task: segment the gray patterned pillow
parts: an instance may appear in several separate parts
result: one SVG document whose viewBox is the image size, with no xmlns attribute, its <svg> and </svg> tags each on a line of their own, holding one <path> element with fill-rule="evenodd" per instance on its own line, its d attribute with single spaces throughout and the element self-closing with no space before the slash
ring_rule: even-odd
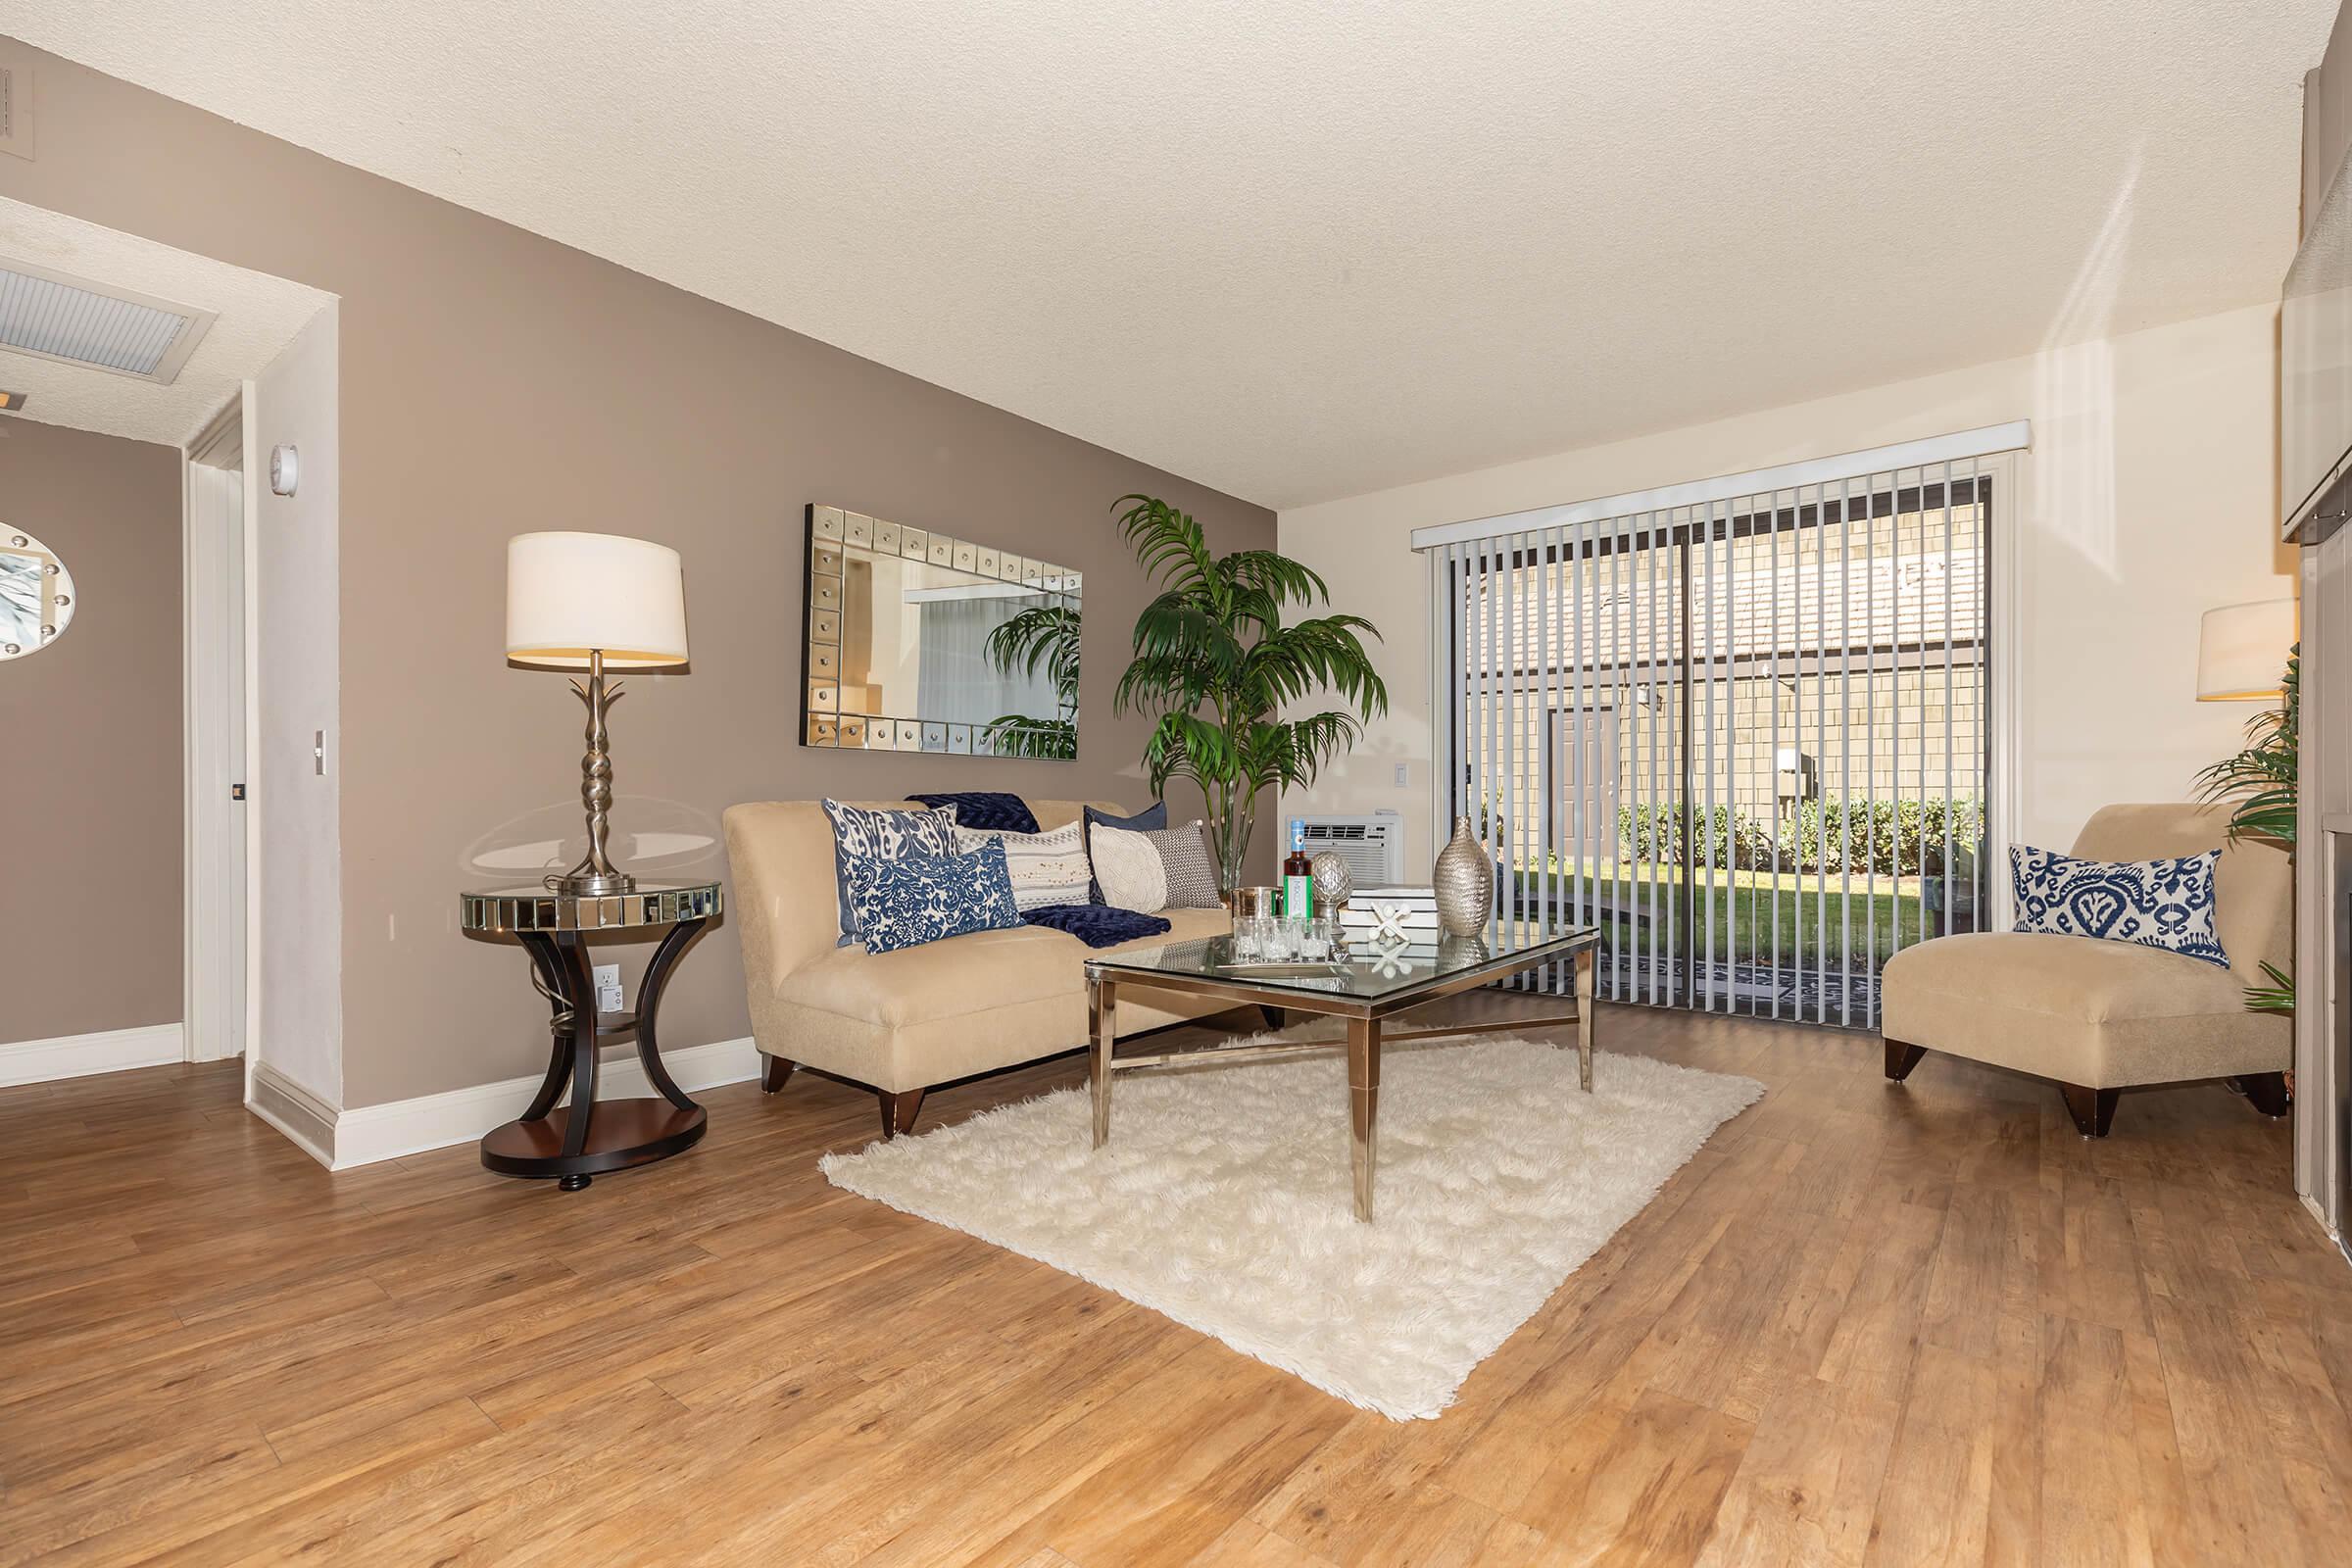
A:
<svg viewBox="0 0 2352 1568">
<path fill-rule="evenodd" d="M 833 824 L 836 854 L 838 946 L 847 946 L 858 939 L 858 925 L 853 898 L 853 883 L 858 869 L 876 859 L 898 859 L 909 855 L 955 856 L 959 850 L 955 835 L 956 814 L 954 806 L 928 810 L 896 810 L 854 807 L 825 798 L 820 804 Z"/>
<path fill-rule="evenodd" d="M 1201 821 L 1196 820 L 1181 827 L 1146 832 L 1160 854 L 1166 875 L 1167 893 L 1164 908 L 1207 908 L 1221 906 L 1216 870 L 1209 858 Z"/>
<path fill-rule="evenodd" d="M 1167 908 L 1203 908 L 1219 906 L 1217 881 L 1198 820 L 1180 827 L 1149 830 L 1115 828 L 1096 822 L 1090 835 L 1096 876 L 1105 904 L 1148 915 Z"/>
</svg>

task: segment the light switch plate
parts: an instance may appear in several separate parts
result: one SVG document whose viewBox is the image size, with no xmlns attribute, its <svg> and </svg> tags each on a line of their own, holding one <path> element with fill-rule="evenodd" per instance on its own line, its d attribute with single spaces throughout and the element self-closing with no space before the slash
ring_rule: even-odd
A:
<svg viewBox="0 0 2352 1568">
<path fill-rule="evenodd" d="M 1404 762 L 1396 762 L 1395 766 L 1395 771 L 1394 775 L 1395 787 L 1401 788 L 1409 787 L 1409 764 Z"/>
</svg>

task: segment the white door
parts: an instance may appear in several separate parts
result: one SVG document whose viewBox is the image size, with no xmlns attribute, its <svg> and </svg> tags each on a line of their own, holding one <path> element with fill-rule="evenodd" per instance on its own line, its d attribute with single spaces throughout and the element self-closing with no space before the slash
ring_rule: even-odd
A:
<svg viewBox="0 0 2352 1568">
<path fill-rule="evenodd" d="M 1613 706 L 1562 710 L 1554 712 L 1555 761 L 1555 800 L 1562 828 L 1558 839 L 1563 857 L 1572 861 L 1591 861 L 1612 856 L 1618 827 L 1619 748 L 1618 715 Z"/>
<path fill-rule="evenodd" d="M 188 1055 L 199 1061 L 243 1054 L 247 1020 L 247 808 L 245 626 L 245 476 L 235 465 L 242 457 L 233 426 L 225 439 L 203 444 L 187 466 L 186 567 L 188 854 L 186 898 Z"/>
</svg>

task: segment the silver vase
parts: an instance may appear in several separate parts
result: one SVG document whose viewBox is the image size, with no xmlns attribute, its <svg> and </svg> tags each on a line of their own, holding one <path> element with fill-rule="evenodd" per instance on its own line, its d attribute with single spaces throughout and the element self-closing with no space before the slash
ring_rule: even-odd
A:
<svg viewBox="0 0 2352 1568">
<path fill-rule="evenodd" d="M 1457 816 L 1451 840 L 1438 856 L 1433 872 L 1433 886 L 1440 924 L 1446 932 L 1458 937 L 1478 936 L 1486 930 L 1494 906 L 1495 874 L 1494 866 L 1467 816 Z"/>
</svg>

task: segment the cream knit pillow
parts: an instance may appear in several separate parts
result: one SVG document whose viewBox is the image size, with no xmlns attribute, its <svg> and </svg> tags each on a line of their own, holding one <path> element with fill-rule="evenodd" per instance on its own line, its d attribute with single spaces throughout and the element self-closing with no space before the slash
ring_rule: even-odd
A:
<svg viewBox="0 0 2352 1568">
<path fill-rule="evenodd" d="M 1148 832 L 1107 827 L 1098 821 L 1089 836 L 1095 877 L 1101 888 L 1103 905 L 1142 913 L 1155 913 L 1165 906 L 1168 894 L 1164 860 Z"/>
</svg>

